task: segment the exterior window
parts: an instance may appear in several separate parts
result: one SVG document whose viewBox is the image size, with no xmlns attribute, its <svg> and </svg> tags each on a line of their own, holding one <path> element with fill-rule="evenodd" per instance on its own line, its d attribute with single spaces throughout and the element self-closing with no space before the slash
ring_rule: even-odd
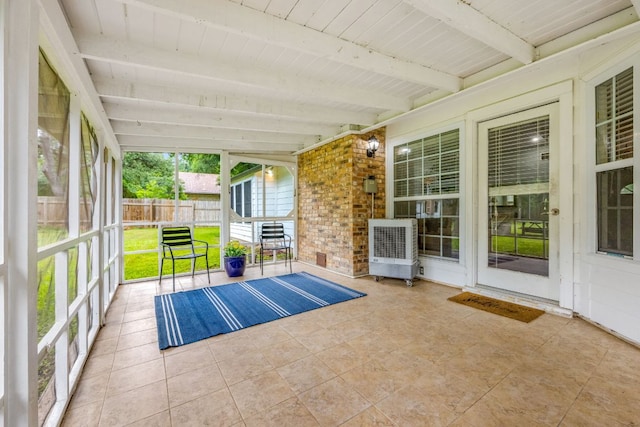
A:
<svg viewBox="0 0 640 427">
<path fill-rule="evenodd" d="M 251 179 L 237 184 L 232 185 L 231 198 L 231 205 L 233 209 L 239 216 L 244 217 L 252 217 L 251 202 Z"/>
<path fill-rule="evenodd" d="M 459 237 L 460 221 L 459 208 L 460 174 L 459 160 L 460 134 L 459 129 L 433 135 L 396 146 L 394 152 L 394 214 L 396 218 L 416 218 L 418 222 L 418 246 L 419 254 L 459 260 Z"/>
<path fill-rule="evenodd" d="M 612 78 L 603 82 L 595 87 L 595 132 L 597 203 L 598 251 L 625 256 L 633 257 L 633 140 L 634 134 L 633 111 L 633 68 L 629 68 Z"/>
</svg>

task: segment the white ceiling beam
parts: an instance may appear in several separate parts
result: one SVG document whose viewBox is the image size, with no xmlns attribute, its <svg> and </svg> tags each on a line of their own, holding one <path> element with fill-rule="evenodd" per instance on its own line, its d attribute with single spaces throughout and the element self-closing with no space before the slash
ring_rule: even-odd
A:
<svg viewBox="0 0 640 427">
<path fill-rule="evenodd" d="M 191 126 L 168 124 L 113 120 L 112 127 L 116 135 L 144 136 L 155 137 L 164 137 L 214 140 L 227 141 L 274 143 L 299 144 L 312 144 L 320 141 L 319 136 L 249 131 L 244 130 L 211 128 L 200 126 Z"/>
<path fill-rule="evenodd" d="M 408 4 L 425 13 L 441 21 L 459 31 L 482 42 L 487 45 L 525 64 L 533 62 L 535 58 L 535 48 L 519 37 L 470 6 L 467 1 L 457 0 L 403 0 Z"/>
<path fill-rule="evenodd" d="M 95 87 L 101 97 L 117 100 L 163 103 L 190 108 L 210 110 L 224 112 L 241 113 L 267 117 L 300 119 L 320 122 L 345 123 L 364 125 L 374 124 L 376 120 L 376 114 L 355 112 L 293 102 L 285 100 L 271 100 L 235 95 L 228 93 L 216 93 L 205 91 L 197 92 L 189 88 L 170 87 L 163 85 L 154 85 L 133 81 L 95 80 Z"/>
<path fill-rule="evenodd" d="M 274 132 L 274 133 L 310 135 L 331 135 L 339 132 L 339 126 L 333 126 L 297 121 L 268 119 L 262 118 L 225 115 L 215 115 L 211 113 L 163 107 L 157 108 L 147 108 L 146 106 L 105 103 L 104 107 L 110 119 L 137 122 L 159 123 L 179 125 L 201 126 L 211 128 L 234 129 L 241 129 L 251 131 Z"/>
<path fill-rule="evenodd" d="M 251 64 L 232 66 L 214 58 L 204 58 L 178 52 L 164 50 L 98 35 L 75 35 L 82 58 L 144 68 L 152 70 L 167 71 L 189 77 L 193 76 L 231 84 L 238 84 L 250 88 L 269 89 L 275 94 L 283 90 L 292 95 L 303 96 L 310 99 L 314 98 L 386 110 L 407 111 L 411 108 L 411 102 L 407 99 L 381 93 L 375 90 L 365 90 L 293 75 L 285 75 L 281 72 L 276 72 L 257 68 Z"/>
<path fill-rule="evenodd" d="M 269 153 L 291 153 L 304 148 L 304 144 L 266 144 L 262 142 L 253 142 L 223 141 L 200 139 L 180 138 L 169 137 L 163 138 L 148 136 L 140 136 L 120 135 L 118 139 L 120 145 L 124 150 L 133 151 L 135 150 L 146 151 L 150 150 L 157 151 L 191 150 L 196 151 L 204 150 L 209 151 L 218 151 L 223 150 L 236 152 Z"/>
<path fill-rule="evenodd" d="M 636 14 L 640 16 L 640 0 L 631 0 L 631 2 L 636 11 Z"/>
<path fill-rule="evenodd" d="M 456 92 L 462 88 L 461 78 L 419 64 L 389 56 L 376 51 L 307 27 L 225 0 L 182 0 L 178 3 L 174 0 L 115 0 L 131 5 L 151 10 L 160 14 L 173 16 L 199 24 L 208 26 L 255 39 L 271 44 L 311 54 L 322 58 L 406 81 Z"/>
</svg>

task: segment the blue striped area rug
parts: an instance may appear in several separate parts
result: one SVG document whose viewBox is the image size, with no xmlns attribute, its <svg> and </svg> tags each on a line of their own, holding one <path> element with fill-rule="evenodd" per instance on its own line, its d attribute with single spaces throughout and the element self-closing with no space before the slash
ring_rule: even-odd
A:
<svg viewBox="0 0 640 427">
<path fill-rule="evenodd" d="M 194 342 L 220 334 L 226 333 L 337 303 L 365 296 L 366 294 L 304 272 L 280 276 L 257 279 L 169 294 L 155 296 L 155 309 L 160 350 Z"/>
</svg>

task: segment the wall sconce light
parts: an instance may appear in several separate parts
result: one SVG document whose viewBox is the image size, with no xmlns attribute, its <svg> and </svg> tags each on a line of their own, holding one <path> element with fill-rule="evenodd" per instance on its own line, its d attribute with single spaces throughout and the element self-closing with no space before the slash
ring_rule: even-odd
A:
<svg viewBox="0 0 640 427">
<path fill-rule="evenodd" d="M 379 140 L 374 136 L 372 136 L 368 139 L 367 144 L 367 157 L 375 157 L 375 152 L 378 150 L 379 146 Z"/>
</svg>

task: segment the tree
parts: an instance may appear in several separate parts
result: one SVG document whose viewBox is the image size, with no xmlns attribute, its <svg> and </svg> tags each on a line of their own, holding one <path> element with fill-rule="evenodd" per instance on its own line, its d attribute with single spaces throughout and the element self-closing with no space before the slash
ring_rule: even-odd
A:
<svg viewBox="0 0 640 427">
<path fill-rule="evenodd" d="M 181 170 L 187 172 L 202 173 L 215 174 L 219 174 L 220 170 L 220 156 L 216 154 L 192 153 L 185 153 L 181 155 L 185 164 L 181 164 Z"/>
<path fill-rule="evenodd" d="M 124 156 L 123 161 L 122 182 L 123 180 L 123 197 L 128 198 L 164 198 L 173 199 L 174 195 L 174 165 L 173 156 L 168 156 L 158 153 L 126 152 Z M 180 183 L 178 187 L 180 198 L 185 198 L 183 187 Z"/>
</svg>

